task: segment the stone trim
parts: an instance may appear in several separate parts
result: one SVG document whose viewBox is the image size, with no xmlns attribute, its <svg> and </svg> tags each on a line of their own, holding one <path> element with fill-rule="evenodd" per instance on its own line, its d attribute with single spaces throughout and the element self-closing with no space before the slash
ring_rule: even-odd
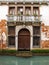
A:
<svg viewBox="0 0 49 65">
<path fill-rule="evenodd" d="M 25 28 L 29 30 L 30 32 L 30 51 L 32 49 L 33 43 L 33 36 L 32 38 L 33 32 L 33 27 L 31 26 L 26 26 L 22 25 L 20 26 L 16 26 L 16 31 L 15 29 L 16 36 L 15 40 L 16 46 L 16 50 L 18 50 L 18 33 L 21 29 Z"/>
</svg>

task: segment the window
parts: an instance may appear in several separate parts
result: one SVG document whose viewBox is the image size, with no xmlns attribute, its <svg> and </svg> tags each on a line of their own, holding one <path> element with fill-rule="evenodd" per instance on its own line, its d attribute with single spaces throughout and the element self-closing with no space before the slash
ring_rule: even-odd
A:
<svg viewBox="0 0 49 65">
<path fill-rule="evenodd" d="M 27 7 L 25 8 L 26 10 L 26 15 L 30 15 L 31 13 L 31 7 Z"/>
<path fill-rule="evenodd" d="M 33 26 L 33 35 L 40 35 L 40 26 Z"/>
<path fill-rule="evenodd" d="M 18 14 L 19 15 L 23 15 L 23 7 L 19 7 L 17 8 Z"/>
<path fill-rule="evenodd" d="M 33 14 L 39 15 L 39 7 L 33 7 Z"/>
<path fill-rule="evenodd" d="M 33 26 L 33 47 L 38 48 L 40 45 L 40 26 Z"/>
<path fill-rule="evenodd" d="M 33 47 L 39 47 L 40 45 L 40 37 L 34 36 L 33 39 Z"/>
<path fill-rule="evenodd" d="M 9 13 L 13 15 L 15 14 L 15 7 L 9 7 Z"/>
<path fill-rule="evenodd" d="M 15 35 L 15 27 L 13 26 L 9 26 L 8 29 L 8 34 L 11 35 Z"/>
<path fill-rule="evenodd" d="M 8 39 L 9 46 L 15 46 L 15 37 L 11 36 L 9 36 Z"/>
</svg>

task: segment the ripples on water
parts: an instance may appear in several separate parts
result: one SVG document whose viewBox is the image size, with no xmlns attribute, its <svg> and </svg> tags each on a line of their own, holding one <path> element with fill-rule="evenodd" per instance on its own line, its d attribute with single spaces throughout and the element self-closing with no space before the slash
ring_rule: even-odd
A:
<svg viewBox="0 0 49 65">
<path fill-rule="evenodd" d="M 49 56 L 34 56 L 29 58 L 25 58 L 12 56 L 0 56 L 0 65 L 49 65 Z"/>
</svg>

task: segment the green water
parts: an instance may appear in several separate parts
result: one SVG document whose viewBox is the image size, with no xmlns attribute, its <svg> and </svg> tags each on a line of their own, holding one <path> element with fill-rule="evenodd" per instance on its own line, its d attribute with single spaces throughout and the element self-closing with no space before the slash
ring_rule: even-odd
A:
<svg viewBox="0 0 49 65">
<path fill-rule="evenodd" d="M 34 56 L 29 58 L 25 58 L 12 56 L 0 56 L 0 65 L 49 65 L 49 56 Z"/>
</svg>

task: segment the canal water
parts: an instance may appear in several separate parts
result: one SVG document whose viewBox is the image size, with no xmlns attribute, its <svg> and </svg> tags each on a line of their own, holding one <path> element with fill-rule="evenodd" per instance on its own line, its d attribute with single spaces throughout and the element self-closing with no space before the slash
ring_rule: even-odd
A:
<svg viewBox="0 0 49 65">
<path fill-rule="evenodd" d="M 49 56 L 35 56 L 28 58 L 19 57 L 11 56 L 0 56 L 0 65 L 49 65 Z"/>
</svg>

